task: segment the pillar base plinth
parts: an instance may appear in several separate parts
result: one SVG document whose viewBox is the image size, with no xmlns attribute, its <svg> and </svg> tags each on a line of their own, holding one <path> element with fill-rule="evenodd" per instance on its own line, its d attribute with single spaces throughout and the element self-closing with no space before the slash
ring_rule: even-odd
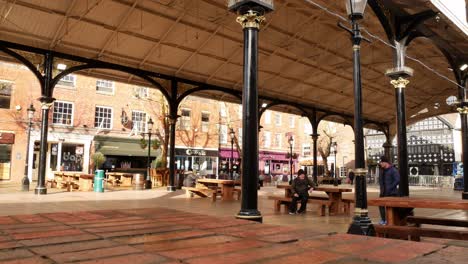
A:
<svg viewBox="0 0 468 264">
<path fill-rule="evenodd" d="M 347 233 L 350 234 L 358 235 L 371 236 L 375 236 L 375 231 L 372 223 L 369 217 L 367 216 L 354 216 L 353 221 L 350 226 Z"/>
<path fill-rule="evenodd" d="M 35 190 L 35 194 L 38 195 L 46 195 L 47 193 L 47 188 L 45 187 L 36 187 Z"/>
<path fill-rule="evenodd" d="M 468 200 L 468 192 L 463 192 L 462 195 L 462 199 L 467 200 Z"/>
<path fill-rule="evenodd" d="M 237 219 L 241 219 L 246 220 L 253 221 L 261 223 L 263 222 L 263 218 L 261 214 L 258 210 L 241 210 L 236 216 Z"/>
<path fill-rule="evenodd" d="M 167 186 L 167 191 L 172 192 L 176 191 L 176 187 L 174 186 Z"/>
<path fill-rule="evenodd" d="M 152 189 L 152 181 L 148 180 L 146 181 L 145 182 L 144 189 Z"/>
</svg>

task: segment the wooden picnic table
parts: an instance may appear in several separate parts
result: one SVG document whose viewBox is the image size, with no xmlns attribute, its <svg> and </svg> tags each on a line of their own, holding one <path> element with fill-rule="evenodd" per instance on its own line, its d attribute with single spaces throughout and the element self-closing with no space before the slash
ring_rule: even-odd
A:
<svg viewBox="0 0 468 264">
<path fill-rule="evenodd" d="M 351 188 L 338 187 L 332 186 L 324 186 L 322 185 L 318 187 L 313 188 L 315 189 L 313 190 L 319 191 L 323 191 L 328 195 L 330 202 L 331 200 L 330 210 L 329 214 L 337 214 L 340 212 L 340 208 L 342 208 L 342 193 L 345 192 L 352 192 Z"/>
<path fill-rule="evenodd" d="M 444 200 L 423 198 L 401 197 L 382 197 L 378 198 L 368 199 L 368 205 L 373 206 L 384 206 L 386 209 L 387 225 L 402 225 L 406 224 L 405 219 L 402 219 L 398 211 L 401 208 L 417 208 L 440 209 L 467 210 L 468 210 L 468 200 Z"/>
<path fill-rule="evenodd" d="M 120 186 L 127 187 L 131 187 L 132 185 L 133 178 L 133 174 L 131 173 L 113 172 L 109 172 L 105 174 L 107 175 L 109 181 L 110 181 L 115 187 L 116 183 L 120 183 Z"/>
<path fill-rule="evenodd" d="M 316 187 L 315 186 L 313 190 L 318 191 L 323 191 L 327 193 L 329 200 L 331 203 L 329 211 L 330 214 L 339 214 L 339 208 L 343 207 L 342 206 L 342 193 L 345 192 L 352 192 L 352 188 L 347 188 L 331 186 L 326 186 L 320 185 L 322 186 Z M 285 197 L 290 198 L 288 197 L 292 197 L 292 189 L 291 185 L 287 184 L 280 184 L 276 187 L 285 190 Z"/>
<path fill-rule="evenodd" d="M 236 185 L 240 185 L 240 181 L 238 180 L 230 180 L 210 179 L 203 178 L 201 179 L 197 179 L 197 183 L 203 185 L 207 187 L 215 185 L 215 186 L 220 187 L 221 187 L 222 196 L 222 200 L 228 201 L 234 199 L 233 192 L 234 194 L 234 188 Z"/>
</svg>

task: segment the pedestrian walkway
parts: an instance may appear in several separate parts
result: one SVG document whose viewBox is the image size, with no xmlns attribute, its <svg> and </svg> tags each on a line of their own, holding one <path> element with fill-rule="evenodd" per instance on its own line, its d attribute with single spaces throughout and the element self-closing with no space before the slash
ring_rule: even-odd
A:
<svg viewBox="0 0 468 264">
<path fill-rule="evenodd" d="M 84 211 L 71 213 L 49 213 L 7 216 L 0 217 L 0 262 L 5 264 L 18 263 L 130 263 L 134 264 L 147 263 L 259 263 L 267 264 L 306 263 L 466 263 L 466 248 L 430 243 L 405 241 L 341 234 L 330 234 L 297 228 L 258 223 L 226 217 L 217 217 L 164 208 L 142 208 L 137 209 Z"/>
</svg>

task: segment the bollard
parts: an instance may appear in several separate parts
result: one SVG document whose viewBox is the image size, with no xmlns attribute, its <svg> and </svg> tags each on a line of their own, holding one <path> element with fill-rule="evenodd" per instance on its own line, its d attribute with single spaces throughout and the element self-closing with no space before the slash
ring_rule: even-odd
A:
<svg viewBox="0 0 468 264">
<path fill-rule="evenodd" d="M 94 182 L 94 192 L 104 192 L 104 170 L 97 170 L 95 171 Z"/>
</svg>

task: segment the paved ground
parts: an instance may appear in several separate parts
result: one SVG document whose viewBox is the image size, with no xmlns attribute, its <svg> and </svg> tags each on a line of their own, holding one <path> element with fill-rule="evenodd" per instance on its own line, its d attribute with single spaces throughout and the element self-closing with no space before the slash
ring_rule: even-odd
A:
<svg viewBox="0 0 468 264">
<path fill-rule="evenodd" d="M 264 225 L 235 220 L 233 216 L 239 211 L 240 201 L 210 203 L 210 199 L 187 199 L 182 191 L 169 193 L 162 189 L 148 191 L 114 190 L 103 193 L 50 191 L 46 196 L 17 192 L 18 186 L 0 185 L 0 219 L 0 263 L 64 263 L 68 261 L 84 261 L 88 263 L 152 263 L 178 261 L 173 263 L 286 263 L 290 261 L 297 263 L 378 263 L 385 262 L 420 263 L 466 263 L 468 258 L 465 252 L 468 245 L 465 241 L 425 240 L 432 243 L 419 243 L 344 235 L 351 220 L 350 216 L 318 216 L 312 204 L 307 214 L 290 216 L 284 213 L 273 213 L 273 201 L 265 199 L 267 195 L 274 193 L 283 194 L 284 190 L 279 190 L 273 186 L 263 188 L 259 193 L 259 209 L 263 214 Z M 460 199 L 461 194 L 451 189 L 411 189 L 411 196 L 427 196 Z M 420 210 L 417 215 L 435 215 L 468 219 L 467 213 L 463 211 Z M 375 221 L 378 217 L 377 208 L 370 207 L 370 215 Z M 377 195 L 376 188 L 369 188 L 369 198 Z M 15 258 L 18 262 L 6 262 Z"/>
</svg>

